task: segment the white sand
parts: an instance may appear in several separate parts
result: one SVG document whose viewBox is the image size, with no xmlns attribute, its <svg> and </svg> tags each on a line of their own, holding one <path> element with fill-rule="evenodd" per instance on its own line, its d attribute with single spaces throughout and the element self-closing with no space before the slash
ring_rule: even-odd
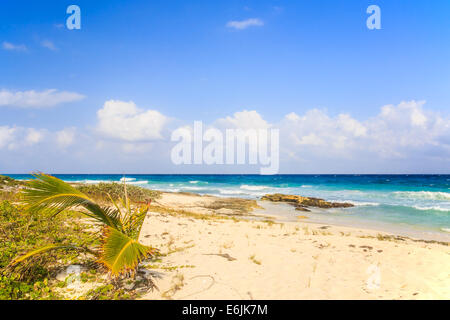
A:
<svg viewBox="0 0 450 320">
<path fill-rule="evenodd" d="M 333 226 L 322 229 L 323 225 L 307 223 L 301 221 L 281 224 L 270 224 L 265 222 L 224 220 L 215 219 L 205 220 L 184 216 L 150 213 L 144 223 L 140 239 L 143 243 L 160 248 L 162 253 L 171 252 L 159 262 L 153 262 L 151 270 L 155 277 L 155 283 L 159 289 L 144 295 L 144 299 L 359 299 L 450 299 L 450 246 L 435 243 L 416 242 L 412 240 L 381 240 L 376 237 L 380 232 Z M 207 197 L 166 194 L 159 202 L 177 209 L 199 209 L 214 197 Z"/>
</svg>

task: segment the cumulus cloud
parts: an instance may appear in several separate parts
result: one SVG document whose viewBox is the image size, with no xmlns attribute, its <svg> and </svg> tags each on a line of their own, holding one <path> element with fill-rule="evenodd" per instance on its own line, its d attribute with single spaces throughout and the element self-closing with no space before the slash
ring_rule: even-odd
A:
<svg viewBox="0 0 450 320">
<path fill-rule="evenodd" d="M 292 113 L 286 115 L 283 121 L 278 125 L 282 133 L 287 137 L 286 141 L 292 141 L 293 144 L 301 149 L 308 147 L 327 147 L 327 152 L 329 152 L 331 147 L 335 151 L 351 148 L 361 137 L 366 136 L 367 132 L 365 125 L 347 114 L 341 114 L 335 117 L 331 117 L 323 110 L 313 109 L 308 111 L 302 116 Z"/>
<path fill-rule="evenodd" d="M 63 130 L 59 131 L 56 132 L 56 139 L 57 143 L 60 147 L 65 148 L 72 144 L 74 141 L 75 136 L 76 132 L 76 128 L 75 127 L 71 127 L 69 128 L 64 128 Z"/>
<path fill-rule="evenodd" d="M 279 127 L 282 131 L 299 153 L 308 154 L 314 153 L 332 155 L 345 155 L 356 160 L 359 152 L 367 152 L 372 154 L 374 158 L 396 158 L 401 157 L 405 158 L 418 154 L 425 155 L 424 150 L 429 147 L 442 147 L 442 155 L 450 155 L 443 142 L 443 137 L 450 137 L 450 119 L 442 118 L 439 114 L 423 109 L 424 101 L 409 101 L 394 105 L 387 105 L 382 107 L 380 113 L 376 116 L 363 121 L 359 121 L 347 114 L 340 114 L 334 117 L 330 116 L 325 112 L 317 109 L 310 110 L 301 116 L 294 113 L 286 115 Z"/>
<path fill-rule="evenodd" d="M 42 141 L 44 137 L 45 131 L 43 130 L 39 130 L 32 128 L 30 128 L 26 130 L 25 140 L 24 138 L 24 140 L 27 145 L 33 145 Z"/>
<path fill-rule="evenodd" d="M 78 101 L 84 98 L 84 96 L 78 93 L 65 91 L 59 91 L 55 89 L 50 89 L 42 91 L 28 90 L 30 91 L 13 91 L 2 89 L 0 92 L 0 106 L 6 106 L 24 108 L 44 108 L 51 107 L 55 106 L 59 104 L 71 102 Z"/>
<path fill-rule="evenodd" d="M 262 26 L 265 24 L 264 23 L 261 19 L 255 18 L 251 18 L 249 19 L 238 21 L 231 21 L 227 22 L 226 26 L 229 28 L 233 28 L 238 30 L 242 30 L 252 26 Z"/>
<path fill-rule="evenodd" d="M 11 51 L 27 51 L 27 47 L 25 45 L 21 44 L 15 44 L 8 42 L 4 41 L 2 44 L 3 49 Z"/>
<path fill-rule="evenodd" d="M 439 113 L 425 108 L 425 101 L 407 101 L 394 105 L 382 106 L 376 115 L 369 118 L 361 119 L 347 113 L 331 114 L 325 110 L 311 109 L 301 113 L 291 112 L 278 121 L 270 122 L 255 110 L 243 110 L 203 125 L 203 133 L 212 127 L 223 131 L 227 129 L 279 129 L 280 137 L 280 173 L 312 173 L 421 172 L 446 172 L 450 158 L 450 118 Z M 8 168 L 15 168 L 15 161 L 21 160 L 22 168 L 36 164 L 35 156 L 40 156 L 44 164 L 48 158 L 46 152 L 59 152 L 59 156 L 65 155 L 64 148 L 71 146 L 71 154 L 77 160 L 66 160 L 74 166 L 65 168 L 56 160 L 52 163 L 62 170 L 77 169 L 78 161 L 83 162 L 86 170 L 104 170 L 104 166 L 111 170 L 145 170 L 151 162 L 153 171 L 174 172 L 170 159 L 173 143 L 163 134 L 169 126 L 167 117 L 157 111 L 139 108 L 135 103 L 115 100 L 108 100 L 97 113 L 98 121 L 95 131 L 102 135 L 82 134 L 81 130 L 73 127 L 54 132 L 39 129 L 10 126 L 0 126 L 0 149 L 5 150 L 2 160 Z M 185 168 L 199 172 L 215 172 L 211 167 Z M 179 120 L 180 125 L 191 132 L 193 123 Z M 229 174 L 241 170 L 237 167 L 227 167 Z M 26 158 L 26 150 L 34 156 Z M 250 148 L 248 155 L 253 154 Z M 61 148 L 55 148 L 55 144 Z"/>
<path fill-rule="evenodd" d="M 218 126 L 233 129 L 268 129 L 271 125 L 265 120 L 262 117 L 257 111 L 254 110 L 250 111 L 244 110 L 239 112 L 234 113 L 233 116 L 228 116 L 224 118 L 218 119 L 216 123 Z"/>
<path fill-rule="evenodd" d="M 16 130 L 18 130 L 16 128 L 7 126 L 0 126 L 0 149 L 4 147 L 9 145 L 14 139 Z"/>
<path fill-rule="evenodd" d="M 116 100 L 109 100 L 104 103 L 103 108 L 97 112 L 98 122 L 97 130 L 105 136 L 129 142 L 138 142 L 156 140 L 162 139 L 162 131 L 164 126 L 167 122 L 168 118 L 156 110 L 146 110 L 138 108 L 133 101 L 127 102 Z"/>
<path fill-rule="evenodd" d="M 408 102 L 403 102 L 396 106 L 392 105 L 387 105 L 382 107 L 380 114 L 376 117 L 367 121 L 368 129 L 370 133 L 371 142 L 370 149 L 378 151 L 382 157 L 387 157 L 395 155 L 400 157 L 404 157 L 413 152 L 423 152 L 429 147 L 437 147 L 442 148 L 442 155 L 445 155 L 445 149 L 446 145 L 442 141 L 442 137 L 450 137 L 450 119 L 444 118 L 437 113 L 423 109 L 424 101 L 410 101 Z"/>
<path fill-rule="evenodd" d="M 39 143 L 43 141 L 47 132 L 45 129 L 41 129 L 18 127 L 0 126 L 0 149 L 5 148 L 11 150 L 34 145 Z"/>
<path fill-rule="evenodd" d="M 434 165 L 450 160 L 450 119 L 443 117 L 438 113 L 424 109 L 425 101 L 407 101 L 394 105 L 388 105 L 381 107 L 379 112 L 376 116 L 365 119 L 358 119 L 347 113 L 332 115 L 323 110 L 311 109 L 301 114 L 291 112 L 278 122 L 269 122 L 255 110 L 245 110 L 237 112 L 232 115 L 213 121 L 211 125 L 204 124 L 204 131 L 208 128 L 216 128 L 222 131 L 229 129 L 279 129 L 280 135 L 280 162 L 282 170 L 284 164 L 291 163 L 287 172 L 301 172 L 305 170 L 320 172 L 324 170 L 344 170 L 344 172 L 355 172 L 355 170 L 377 170 L 382 172 L 390 171 L 392 161 L 397 161 L 398 169 L 407 164 L 411 168 L 421 169 L 425 162 L 429 160 L 436 161 Z M 359 169 L 354 169 L 356 165 Z"/>
</svg>

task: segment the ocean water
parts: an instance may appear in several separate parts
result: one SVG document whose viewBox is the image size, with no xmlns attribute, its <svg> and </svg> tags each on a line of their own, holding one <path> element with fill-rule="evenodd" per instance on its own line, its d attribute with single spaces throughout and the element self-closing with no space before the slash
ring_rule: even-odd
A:
<svg viewBox="0 0 450 320">
<path fill-rule="evenodd" d="M 411 231 L 433 238 L 434 234 L 450 235 L 450 175 L 279 175 L 271 176 L 249 175 L 110 175 L 97 174 L 79 175 L 61 174 L 56 176 L 66 181 L 88 183 L 128 181 L 127 183 L 147 188 L 175 192 L 182 191 L 226 197 L 241 197 L 256 199 L 267 193 L 279 193 L 318 197 L 331 201 L 350 202 L 354 204 L 353 208 L 325 210 L 315 210 L 311 213 L 297 212 L 285 206 L 271 207 L 267 210 L 288 220 L 295 220 L 297 215 L 306 215 L 313 221 L 318 221 L 345 225 L 354 224 L 370 227 Z M 30 179 L 31 175 L 9 175 L 17 179 Z"/>
</svg>

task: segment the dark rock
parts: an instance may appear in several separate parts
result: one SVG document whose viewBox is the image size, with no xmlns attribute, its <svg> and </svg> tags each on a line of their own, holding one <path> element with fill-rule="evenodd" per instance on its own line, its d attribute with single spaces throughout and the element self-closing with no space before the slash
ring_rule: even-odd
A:
<svg viewBox="0 0 450 320">
<path fill-rule="evenodd" d="M 300 211 L 306 212 L 310 212 L 312 210 L 307 209 L 307 207 L 302 205 L 296 205 L 295 208 L 295 210 Z"/>
<path fill-rule="evenodd" d="M 329 208 L 343 208 L 352 207 L 355 205 L 348 203 L 330 202 L 319 198 L 309 197 L 304 197 L 296 195 L 274 194 L 267 194 L 260 199 L 275 202 L 284 202 L 289 203 L 295 206 L 296 210 L 303 211 L 310 211 L 305 207 L 315 207 L 328 209 Z"/>
</svg>

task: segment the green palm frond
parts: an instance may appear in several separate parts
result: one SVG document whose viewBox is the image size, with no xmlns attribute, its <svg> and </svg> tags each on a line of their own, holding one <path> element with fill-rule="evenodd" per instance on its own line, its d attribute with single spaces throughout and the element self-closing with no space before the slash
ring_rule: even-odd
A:
<svg viewBox="0 0 450 320">
<path fill-rule="evenodd" d="M 102 249 L 102 253 L 99 262 L 105 265 L 110 271 L 113 276 L 116 276 L 134 270 L 143 259 L 155 253 L 155 249 L 141 244 L 123 233 L 111 228 L 107 228 Z"/>
<path fill-rule="evenodd" d="M 126 229 L 129 236 L 136 240 L 138 240 L 143 223 L 147 215 L 149 209 L 149 205 L 145 205 L 134 211 L 132 215 L 131 214 L 125 222 L 124 220 L 124 229 Z"/>
<path fill-rule="evenodd" d="M 47 245 L 49 246 L 42 247 L 35 250 L 33 250 L 23 255 L 18 257 L 12 261 L 10 265 L 13 266 L 26 260 L 36 255 L 38 255 L 48 251 L 55 250 L 63 249 L 68 250 L 73 250 L 88 251 L 91 253 L 93 252 L 85 248 L 73 245 Z"/>
<path fill-rule="evenodd" d="M 113 228 L 121 230 L 120 212 L 116 210 L 101 207 L 92 200 L 86 195 L 67 183 L 55 177 L 40 173 L 33 176 L 36 178 L 27 183 L 27 187 L 22 192 L 24 201 L 27 205 L 27 210 L 34 211 L 39 211 L 54 215 L 66 210 L 81 206 L 88 210 L 88 213 L 82 212 L 90 217 L 95 219 Z"/>
<path fill-rule="evenodd" d="M 87 209 L 79 212 L 104 224 L 104 233 L 99 235 L 103 244 L 99 251 L 94 252 L 87 248 L 70 245 L 49 245 L 32 251 L 14 260 L 14 265 L 34 256 L 51 250 L 62 249 L 73 249 L 87 251 L 99 257 L 98 261 L 106 266 L 114 277 L 134 270 L 143 259 L 155 253 L 156 249 L 140 244 L 138 239 L 144 220 L 149 209 L 149 205 L 132 208 L 127 193 L 126 187 L 124 183 L 125 198 L 116 201 L 107 193 L 114 207 L 101 207 L 86 195 L 74 187 L 53 176 L 40 173 L 34 175 L 36 179 L 29 181 L 26 188 L 22 191 L 23 197 L 27 210 L 51 215 L 55 215 L 65 210 L 81 208 Z"/>
<path fill-rule="evenodd" d="M 116 202 L 108 193 L 107 195 L 119 214 L 123 227 L 121 231 L 134 240 L 138 240 L 141 229 L 144 221 L 149 209 L 149 204 L 142 206 L 138 208 L 132 208 L 128 197 L 126 185 L 124 182 L 124 190 L 125 198 L 121 198 L 119 197 Z M 117 203 L 120 202 L 120 205 Z"/>
</svg>

